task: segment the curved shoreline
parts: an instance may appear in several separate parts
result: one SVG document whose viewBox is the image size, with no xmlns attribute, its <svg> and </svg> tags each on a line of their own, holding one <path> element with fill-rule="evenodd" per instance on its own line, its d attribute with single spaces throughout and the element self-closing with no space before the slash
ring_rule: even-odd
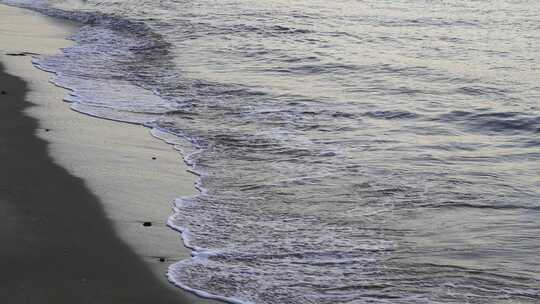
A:
<svg viewBox="0 0 540 304">
<path fill-rule="evenodd" d="M 25 110 L 32 106 L 25 98 L 28 85 L 21 79 L 7 74 L 1 70 L 0 75 L 1 90 L 5 92 L 0 98 L 0 138 L 2 142 L 0 157 L 2 168 L 0 172 L 0 200 L 1 204 L 0 241 L 4 249 L 0 251 L 0 264 L 1 298 L 7 303 L 185 303 L 188 302 L 164 286 L 156 279 L 149 268 L 117 237 L 105 215 L 97 197 L 88 190 L 83 181 L 55 163 L 48 155 L 48 144 L 34 135 L 39 126 L 36 120 L 24 114 Z"/>
<path fill-rule="evenodd" d="M 201 299 L 170 284 L 165 276 L 167 266 L 172 262 L 188 257 L 189 251 L 182 247 L 180 235 L 165 225 L 174 197 L 194 191 L 191 174 L 183 171 L 180 155 L 169 146 L 150 135 L 147 128 L 93 118 L 73 111 L 61 100 L 67 92 L 49 83 L 50 74 L 37 70 L 29 61 L 36 52 L 47 56 L 69 43 L 65 39 L 74 29 L 69 24 L 22 9 L 0 5 L 0 60 L 3 66 L 0 72 L 0 89 L 7 94 L 0 95 L 0 229 L 0 243 L 5 250 L 0 250 L 0 282 L 8 282 L 0 286 L 0 298 L 8 303 L 142 303 L 216 303 L 210 300 Z M 152 227 L 141 225 L 146 221 L 152 221 Z"/>
</svg>

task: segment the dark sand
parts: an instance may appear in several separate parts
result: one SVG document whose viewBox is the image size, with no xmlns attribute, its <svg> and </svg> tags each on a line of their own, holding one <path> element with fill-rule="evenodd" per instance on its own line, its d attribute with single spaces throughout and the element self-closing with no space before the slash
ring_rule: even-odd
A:
<svg viewBox="0 0 540 304">
<path fill-rule="evenodd" d="M 26 85 L 21 79 L 5 74 L 0 65 L 0 97 L 0 304 L 38 303 L 42 304 L 125 303 L 188 303 L 181 295 L 159 281 L 148 268 L 115 234 L 102 209 L 98 198 L 89 191 L 82 180 L 69 174 L 66 170 L 53 162 L 47 151 L 47 143 L 34 135 L 38 127 L 38 121 L 22 113 L 33 104 L 25 101 Z"/>
</svg>

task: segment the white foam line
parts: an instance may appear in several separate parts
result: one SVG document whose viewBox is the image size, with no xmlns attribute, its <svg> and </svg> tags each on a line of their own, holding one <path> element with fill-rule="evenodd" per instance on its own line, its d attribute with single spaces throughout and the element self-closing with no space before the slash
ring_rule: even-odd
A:
<svg viewBox="0 0 540 304">
<path fill-rule="evenodd" d="M 173 267 L 175 266 L 180 267 L 184 261 L 181 261 L 170 266 L 167 273 L 167 277 L 172 284 L 183 289 L 191 292 L 201 297 L 219 300 L 235 304 L 256 304 L 253 302 L 247 301 L 243 301 L 239 299 L 235 298 L 229 298 L 220 296 L 190 287 L 184 284 L 180 281 L 175 280 L 172 273 L 174 271 Z M 193 261 L 197 258 L 192 258 Z"/>
<path fill-rule="evenodd" d="M 185 247 L 192 250 L 190 259 L 183 260 L 173 264 L 168 267 L 167 276 L 168 280 L 174 285 L 185 290 L 193 293 L 196 295 L 204 298 L 213 299 L 235 304 L 256 304 L 253 302 L 240 300 L 240 299 L 221 296 L 197 289 L 191 287 L 181 281 L 174 278 L 174 270 L 179 268 L 188 263 L 200 263 L 208 259 L 208 257 L 219 255 L 221 252 L 207 250 L 192 244 L 192 234 L 189 228 L 176 225 L 174 222 L 175 215 L 181 212 L 181 208 L 186 207 L 191 204 L 190 200 L 195 197 L 190 197 L 176 198 L 172 213 L 167 220 L 167 226 L 180 233 Z M 203 173 L 194 170 L 195 162 L 190 158 L 194 155 L 201 153 L 202 149 L 192 142 L 195 147 L 196 151 L 186 155 L 175 140 L 170 139 L 165 135 L 172 135 L 177 137 L 178 135 L 162 129 L 154 125 L 149 124 L 145 126 L 152 128 L 151 134 L 157 138 L 172 146 L 181 153 L 185 162 L 191 170 L 188 170 L 198 176 L 195 187 L 200 193 L 198 196 L 207 194 L 208 190 L 201 186 L 202 184 Z M 192 141 L 186 136 L 186 138 L 190 143 Z"/>
<path fill-rule="evenodd" d="M 199 195 L 206 195 L 208 190 L 202 187 L 202 179 L 205 174 L 195 169 L 196 164 L 192 157 L 202 152 L 202 148 L 192 139 L 187 136 L 182 136 L 195 147 L 195 151 L 186 155 L 181 149 L 179 144 L 173 140 L 167 138 L 162 134 L 169 134 L 179 138 L 180 135 L 160 128 L 153 122 L 149 122 L 143 123 L 110 118 L 87 112 L 77 109 L 77 105 L 79 104 L 77 90 L 63 85 L 59 79 L 61 74 L 55 71 L 48 69 L 39 63 L 39 59 L 34 57 L 32 62 L 35 67 L 43 71 L 51 73 L 55 75 L 50 82 L 56 86 L 67 90 L 69 94 L 65 101 L 72 103 L 71 109 L 83 114 L 98 118 L 126 123 L 142 125 L 151 129 L 151 135 L 172 146 L 181 153 L 184 161 L 190 168 L 189 172 L 195 173 L 198 177 L 195 187 L 200 193 Z M 235 298 L 230 298 L 217 295 L 190 287 L 180 281 L 174 279 L 172 272 L 174 272 L 174 266 L 179 268 L 183 265 L 192 262 L 202 262 L 212 256 L 218 255 L 220 252 L 207 250 L 191 244 L 191 233 L 189 228 L 178 226 L 173 223 L 174 216 L 180 212 L 180 208 L 184 206 L 188 198 L 180 198 L 176 200 L 176 205 L 173 209 L 173 214 L 170 215 L 167 221 L 167 225 L 174 230 L 179 231 L 182 237 L 185 247 L 192 250 L 192 258 L 178 262 L 169 266 L 167 273 L 167 277 L 172 284 L 197 295 L 204 298 L 214 299 L 236 304 L 254 304 L 253 302 L 245 301 Z M 78 15 L 74 12 L 69 12 L 51 8 L 45 6 L 45 2 L 41 1 L 29 1 L 32 3 L 15 3 L 11 1 L 0 1 L 0 3 L 11 5 L 33 10 L 43 14 L 73 20 L 84 21 L 85 13 Z M 157 90 L 152 92 L 159 97 Z"/>
<path fill-rule="evenodd" d="M 185 247 L 192 250 L 192 258 L 180 261 L 169 266 L 166 274 L 169 281 L 174 285 L 185 290 L 193 293 L 196 295 L 204 298 L 213 299 L 235 304 L 256 304 L 253 302 L 245 301 L 235 298 L 230 298 L 214 294 L 201 290 L 193 288 L 174 278 L 174 272 L 179 270 L 183 266 L 189 263 L 199 263 L 203 264 L 207 261 L 209 257 L 218 255 L 220 252 L 206 250 L 191 244 L 191 233 L 189 229 L 185 227 L 175 225 L 173 222 L 173 218 L 175 214 L 181 212 L 175 206 L 174 210 L 174 214 L 170 216 L 167 222 L 167 226 L 177 231 L 181 234 Z M 185 200 L 179 199 L 177 201 L 178 207 L 185 205 Z"/>
</svg>

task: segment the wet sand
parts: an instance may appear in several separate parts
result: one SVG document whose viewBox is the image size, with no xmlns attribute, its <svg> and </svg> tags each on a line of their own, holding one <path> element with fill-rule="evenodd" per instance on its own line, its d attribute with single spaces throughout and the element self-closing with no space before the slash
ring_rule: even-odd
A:
<svg viewBox="0 0 540 304">
<path fill-rule="evenodd" d="M 47 143 L 35 135 L 38 125 L 37 120 L 22 114 L 31 104 L 25 101 L 26 85 L 21 79 L 6 74 L 2 71 L 0 75 L 0 89 L 3 93 L 0 97 L 0 166 L 0 243 L 3 247 L 0 251 L 0 297 L 3 303 L 183 303 L 187 302 L 157 280 L 149 268 L 117 237 L 103 211 L 98 198 L 85 187 L 84 182 L 53 162 L 47 152 Z"/>
<path fill-rule="evenodd" d="M 67 92 L 48 83 L 51 75 L 38 70 L 31 65 L 31 54 L 23 56 L 9 56 L 5 54 L 24 53 L 51 54 L 70 44 L 64 38 L 76 29 L 75 25 L 44 17 L 32 12 L 0 5 L 0 59 L 9 75 L 2 71 L 0 78 L 0 89 L 6 93 L 0 96 L 0 233 L 0 297 L 3 303 L 178 303 L 215 303 L 192 295 L 172 286 L 165 278 L 166 267 L 172 262 L 189 257 L 189 250 L 183 247 L 178 233 L 165 226 L 174 198 L 194 193 L 194 177 L 185 171 L 179 154 L 169 146 L 150 136 L 148 128 L 92 118 L 72 111 L 62 99 Z M 152 226 L 144 227 L 144 221 L 152 222 Z"/>
</svg>

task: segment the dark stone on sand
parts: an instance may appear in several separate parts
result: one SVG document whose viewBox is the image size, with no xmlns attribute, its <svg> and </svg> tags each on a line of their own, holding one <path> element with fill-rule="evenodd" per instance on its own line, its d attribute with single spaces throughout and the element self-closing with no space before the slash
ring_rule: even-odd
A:
<svg viewBox="0 0 540 304">
<path fill-rule="evenodd" d="M 47 129 L 44 130 L 47 132 L 49 132 L 51 130 L 47 128 Z"/>
<path fill-rule="evenodd" d="M 16 53 L 6 53 L 7 56 L 21 56 L 34 55 L 38 55 L 40 54 L 29 52 L 20 52 Z"/>
<path fill-rule="evenodd" d="M 24 53 L 8 53 L 5 55 L 10 56 L 25 56 L 28 54 Z"/>
<path fill-rule="evenodd" d="M 144 221 L 143 226 L 148 227 L 152 226 L 152 223 L 150 222 L 145 222 Z"/>
<path fill-rule="evenodd" d="M 157 158 L 156 157 L 152 157 L 152 160 L 156 160 Z"/>
<path fill-rule="evenodd" d="M 159 260 L 161 262 L 165 262 L 166 259 L 162 257 L 160 257 Z"/>
<path fill-rule="evenodd" d="M 0 93 L 0 94 L 5 95 L 7 94 L 7 92 L 2 90 Z"/>
</svg>

